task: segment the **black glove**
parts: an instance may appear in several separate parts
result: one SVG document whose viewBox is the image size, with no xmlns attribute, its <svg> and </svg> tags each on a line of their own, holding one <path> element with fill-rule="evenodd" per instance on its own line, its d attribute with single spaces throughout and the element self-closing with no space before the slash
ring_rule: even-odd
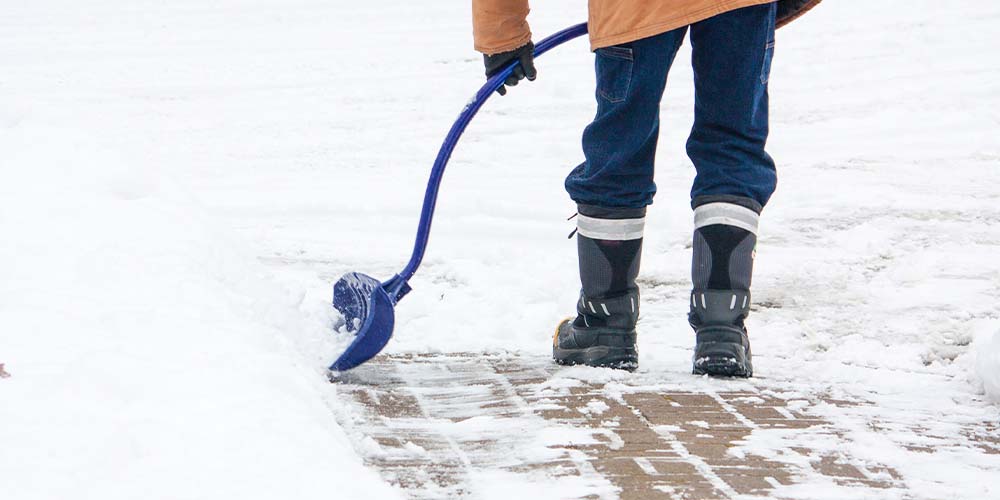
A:
<svg viewBox="0 0 1000 500">
<path fill-rule="evenodd" d="M 521 62 L 505 80 L 503 85 L 498 88 L 497 92 L 502 96 L 506 94 L 506 86 L 516 86 L 520 80 L 526 78 L 530 81 L 536 80 L 537 73 L 533 61 L 533 56 L 534 44 L 529 41 L 527 44 L 511 51 L 503 52 L 492 55 L 484 55 L 484 61 L 487 78 L 491 77 L 502 70 L 508 64 L 512 61 L 517 60 Z"/>
</svg>

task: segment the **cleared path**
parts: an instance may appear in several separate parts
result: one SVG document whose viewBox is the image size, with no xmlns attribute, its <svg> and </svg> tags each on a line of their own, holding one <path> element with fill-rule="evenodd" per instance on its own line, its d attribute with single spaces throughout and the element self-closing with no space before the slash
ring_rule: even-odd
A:
<svg viewBox="0 0 1000 500">
<path fill-rule="evenodd" d="M 865 443 L 852 442 L 850 429 L 816 413 L 814 409 L 864 415 L 866 402 L 839 400 L 819 393 L 802 400 L 801 393 L 764 380 L 733 382 L 739 390 L 667 390 L 639 375 L 583 368 L 560 368 L 543 358 L 523 358 L 510 355 L 457 354 L 383 357 L 333 382 L 354 408 L 343 420 L 365 460 L 413 498 L 495 497 L 522 490 L 542 498 L 705 499 L 824 497 L 857 498 L 919 498 L 896 471 L 853 451 Z M 1000 442 L 995 424 L 984 422 L 955 434 L 968 441 L 1000 472 Z M 897 444 L 904 449 L 934 453 L 933 447 L 919 450 L 920 429 L 913 428 L 914 442 Z M 869 426 L 893 429 L 892 437 L 900 434 L 891 422 L 872 420 Z M 691 376 L 692 386 L 702 387 L 704 379 Z"/>
</svg>

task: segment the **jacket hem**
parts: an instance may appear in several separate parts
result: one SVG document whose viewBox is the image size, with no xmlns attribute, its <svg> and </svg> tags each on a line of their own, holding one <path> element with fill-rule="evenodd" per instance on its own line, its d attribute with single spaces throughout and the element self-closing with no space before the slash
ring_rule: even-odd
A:
<svg viewBox="0 0 1000 500">
<path fill-rule="evenodd" d="M 640 27 L 627 32 L 608 35 L 597 38 L 591 37 L 591 51 L 610 46 L 629 42 L 657 35 L 707 19 L 723 13 L 741 8 L 771 3 L 778 0 L 732 0 L 720 5 L 716 5 L 662 22 L 647 26 Z"/>
<path fill-rule="evenodd" d="M 811 0 L 804 4 L 795 11 L 789 15 L 784 16 L 776 20 L 776 29 L 780 28 L 797 19 L 813 8 L 821 2 L 821 0 Z"/>
</svg>

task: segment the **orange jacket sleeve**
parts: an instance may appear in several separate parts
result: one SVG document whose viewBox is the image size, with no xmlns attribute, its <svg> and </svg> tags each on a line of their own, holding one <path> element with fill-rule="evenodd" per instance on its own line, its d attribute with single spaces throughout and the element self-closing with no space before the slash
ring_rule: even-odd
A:
<svg viewBox="0 0 1000 500">
<path fill-rule="evenodd" d="M 529 9 L 528 0 L 472 0 L 474 41 L 476 50 L 488 55 L 513 50 L 528 43 L 531 39 L 531 34 L 527 20 Z"/>
</svg>

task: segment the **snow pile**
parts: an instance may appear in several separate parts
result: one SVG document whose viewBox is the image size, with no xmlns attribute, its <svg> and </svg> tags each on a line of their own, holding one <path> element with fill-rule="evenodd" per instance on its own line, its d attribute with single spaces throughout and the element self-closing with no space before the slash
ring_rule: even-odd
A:
<svg viewBox="0 0 1000 500">
<path fill-rule="evenodd" d="M 148 172 L 169 170 L 122 157 L 80 132 L 88 122 L 69 117 L 24 119 L 9 112 L 0 118 L 0 309 L 0 361 L 11 376 L 0 380 L 0 481 L 5 499 L 81 498 L 313 498 L 335 494 L 342 498 L 393 497 L 394 493 L 361 464 L 324 401 L 322 378 L 310 361 L 303 364 L 284 330 L 320 336 L 330 318 L 303 304 L 303 294 L 277 284 L 255 260 L 247 256 L 170 183 Z"/>
<path fill-rule="evenodd" d="M 996 402 L 1000 402 L 1000 332 L 997 332 L 977 343 L 976 360 L 976 373 L 982 382 L 987 395 Z"/>
</svg>

